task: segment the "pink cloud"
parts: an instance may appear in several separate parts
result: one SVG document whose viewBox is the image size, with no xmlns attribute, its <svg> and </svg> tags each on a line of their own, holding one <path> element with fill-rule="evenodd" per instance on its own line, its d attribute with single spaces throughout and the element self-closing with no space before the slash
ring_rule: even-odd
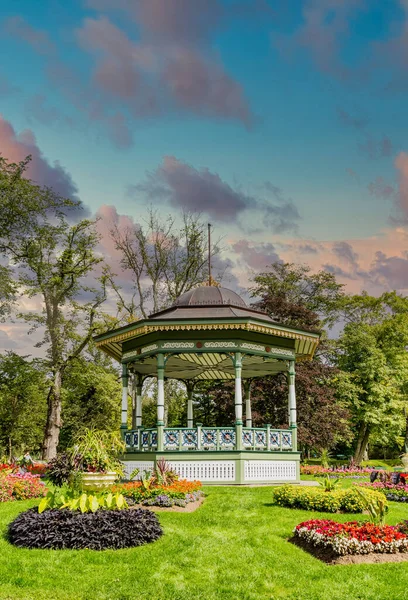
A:
<svg viewBox="0 0 408 600">
<path fill-rule="evenodd" d="M 78 199 L 77 194 L 78 190 L 69 173 L 56 160 L 52 166 L 44 156 L 41 150 L 38 146 L 35 136 L 31 130 L 25 130 L 18 134 L 16 133 L 11 124 L 0 115 L 0 147 L 1 155 L 12 162 L 19 162 L 25 159 L 30 154 L 32 158 L 28 167 L 27 174 L 32 180 L 39 184 L 53 188 L 57 193 L 64 197 L 72 199 Z"/>
</svg>

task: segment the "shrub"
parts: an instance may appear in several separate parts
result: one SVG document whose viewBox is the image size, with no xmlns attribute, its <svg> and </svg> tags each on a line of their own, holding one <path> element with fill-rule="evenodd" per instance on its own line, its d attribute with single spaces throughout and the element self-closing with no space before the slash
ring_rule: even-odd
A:
<svg viewBox="0 0 408 600">
<path fill-rule="evenodd" d="M 45 486 L 41 481 L 39 476 L 28 473 L 23 474 L 13 473 L 0 477 L 0 502 L 14 500 L 25 500 L 44 496 L 45 492 Z"/>
<path fill-rule="evenodd" d="M 8 527 L 8 537 L 10 542 L 19 547 L 49 549 L 82 549 L 86 548 L 96 550 L 125 548 L 139 546 L 157 540 L 163 533 L 157 518 L 153 512 L 144 509 L 130 510 L 99 510 L 94 513 L 82 513 L 75 511 L 54 509 L 39 513 L 36 507 L 20 514 Z"/>
<path fill-rule="evenodd" d="M 343 490 L 338 490 L 327 492 L 319 488 L 307 488 L 292 486 L 284 486 L 274 490 L 274 499 L 275 503 L 281 506 L 321 512 L 328 512 L 335 513 L 339 511 L 350 513 L 360 513 L 364 511 L 365 507 L 365 501 L 355 489 Z M 369 498 L 374 501 L 379 498 L 383 500 L 383 496 L 377 492 L 368 490 Z"/>
<path fill-rule="evenodd" d="M 338 555 L 352 554 L 383 553 L 396 553 L 408 551 L 408 538 L 404 531 L 403 525 L 394 527 L 384 525 L 380 526 L 372 523 L 361 523 L 355 522 L 338 523 L 334 521 L 317 519 L 303 522 L 297 525 L 293 532 L 295 538 L 305 541 L 315 547 L 323 547 Z"/>
</svg>

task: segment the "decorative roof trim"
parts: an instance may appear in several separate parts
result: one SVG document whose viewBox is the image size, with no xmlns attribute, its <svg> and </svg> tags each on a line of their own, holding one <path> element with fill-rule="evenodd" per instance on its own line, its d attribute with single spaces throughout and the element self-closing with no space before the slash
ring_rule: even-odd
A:
<svg viewBox="0 0 408 600">
<path fill-rule="evenodd" d="M 166 325 L 162 324 L 157 324 L 145 325 L 137 329 L 124 332 L 112 337 L 110 337 L 105 340 L 94 340 L 97 347 L 101 346 L 107 342 L 122 342 L 130 338 L 148 334 L 149 333 L 165 331 L 184 331 L 207 330 L 238 330 L 242 329 L 282 337 L 299 340 L 316 341 L 316 346 L 320 337 L 316 334 L 297 333 L 293 331 L 278 329 L 273 326 L 262 325 L 248 322 L 242 323 L 212 323 L 170 324 Z"/>
</svg>

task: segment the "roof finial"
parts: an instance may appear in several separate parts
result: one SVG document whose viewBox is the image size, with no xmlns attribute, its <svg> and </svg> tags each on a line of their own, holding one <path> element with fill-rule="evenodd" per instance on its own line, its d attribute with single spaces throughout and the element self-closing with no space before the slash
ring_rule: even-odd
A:
<svg viewBox="0 0 408 600">
<path fill-rule="evenodd" d="M 212 286 L 211 262 L 211 229 L 212 225 L 208 222 L 208 272 L 209 276 L 208 283 L 209 286 Z"/>
</svg>

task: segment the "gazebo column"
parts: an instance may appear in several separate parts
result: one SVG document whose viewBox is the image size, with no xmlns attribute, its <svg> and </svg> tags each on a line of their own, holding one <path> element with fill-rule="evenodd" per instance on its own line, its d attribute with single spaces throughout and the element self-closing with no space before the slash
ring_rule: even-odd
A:
<svg viewBox="0 0 408 600">
<path fill-rule="evenodd" d="M 165 364 L 164 355 L 160 352 L 157 356 L 157 379 L 158 383 L 157 396 L 157 449 L 159 452 L 164 450 L 164 378 Z"/>
<path fill-rule="evenodd" d="M 297 419 L 296 402 L 295 379 L 295 360 L 289 361 L 288 374 L 288 391 L 289 389 L 288 398 L 289 421 L 289 425 L 292 431 L 292 450 L 297 452 Z"/>
<path fill-rule="evenodd" d="M 142 427 L 142 392 L 143 380 L 142 375 L 136 374 L 136 411 L 136 415 L 135 424 L 136 428 Z"/>
<path fill-rule="evenodd" d="M 236 450 L 242 450 L 242 429 L 243 425 L 242 416 L 242 382 L 241 378 L 242 370 L 242 356 L 240 352 L 236 352 L 234 355 L 235 381 L 235 420 L 236 442 Z"/>
<path fill-rule="evenodd" d="M 121 415 L 121 435 L 123 439 L 127 430 L 127 422 L 128 400 L 128 369 L 126 363 L 122 363 L 122 392 Z"/>
<path fill-rule="evenodd" d="M 193 428 L 194 424 L 193 413 L 193 393 L 195 385 L 194 382 L 188 381 L 187 383 L 186 381 L 187 397 L 187 427 L 192 428 Z"/>
<path fill-rule="evenodd" d="M 250 389 L 252 381 L 251 379 L 247 379 L 244 383 L 245 403 L 245 426 L 251 428 L 252 426 L 252 417 L 251 402 L 251 398 Z"/>
</svg>

